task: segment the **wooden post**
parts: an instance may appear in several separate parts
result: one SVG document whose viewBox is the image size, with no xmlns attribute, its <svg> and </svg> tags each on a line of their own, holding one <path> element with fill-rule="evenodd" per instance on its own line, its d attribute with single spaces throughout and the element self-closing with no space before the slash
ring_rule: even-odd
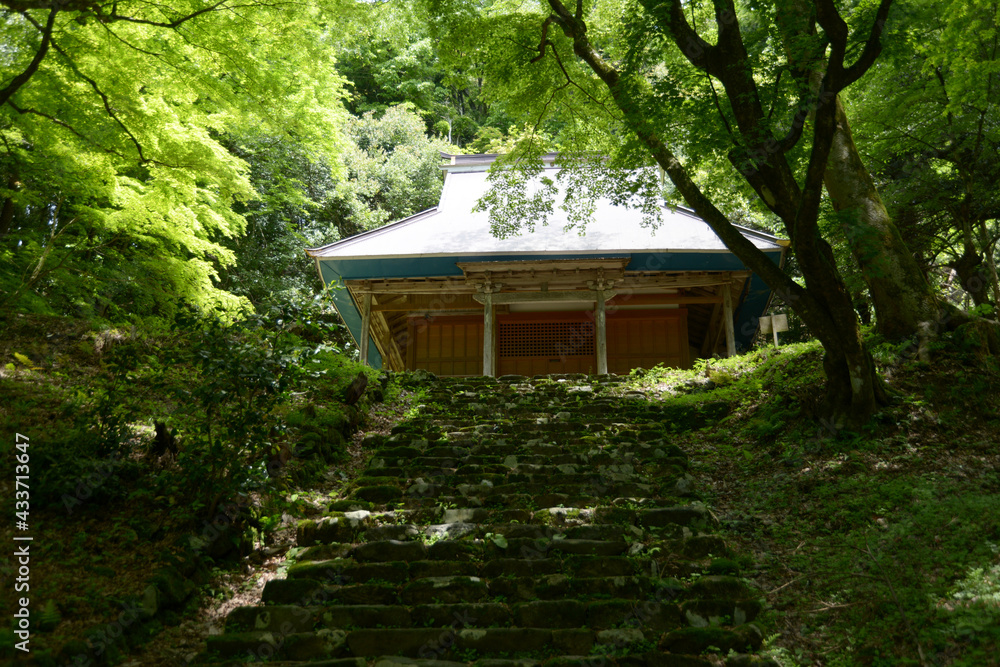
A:
<svg viewBox="0 0 1000 667">
<path fill-rule="evenodd" d="M 489 377 L 495 376 L 495 361 L 494 357 L 495 341 L 495 321 L 492 294 L 487 286 L 483 299 L 484 309 L 484 335 L 483 358 L 483 375 Z"/>
<path fill-rule="evenodd" d="M 360 363 L 368 365 L 368 352 L 370 336 L 371 320 L 371 311 L 372 295 L 369 291 L 362 295 L 362 323 L 360 340 L 358 341 L 360 354 Z"/>
<path fill-rule="evenodd" d="M 726 339 L 727 357 L 732 357 L 736 355 L 735 344 L 735 338 L 731 289 L 729 285 L 722 285 L 723 299 L 723 317 L 725 329 Z"/>
<path fill-rule="evenodd" d="M 604 289 L 596 289 L 596 322 L 597 368 L 597 373 L 601 375 L 608 373 L 607 357 L 606 322 L 605 295 Z"/>
</svg>

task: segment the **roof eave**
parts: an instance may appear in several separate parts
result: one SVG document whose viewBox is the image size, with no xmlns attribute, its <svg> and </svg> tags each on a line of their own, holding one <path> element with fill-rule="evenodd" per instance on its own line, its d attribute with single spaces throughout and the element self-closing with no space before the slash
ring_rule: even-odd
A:
<svg viewBox="0 0 1000 667">
<path fill-rule="evenodd" d="M 438 253 L 425 253 L 382 255 L 347 255 L 317 256 L 321 261 L 346 260 L 376 260 L 409 259 L 427 257 L 454 257 L 459 258 L 471 255 L 502 255 L 506 256 L 517 255 L 533 256 L 542 255 L 556 256 L 561 255 L 592 255 L 596 257 L 638 254 L 677 254 L 681 253 L 700 254 L 734 254 L 727 248 L 646 248 L 644 249 L 588 249 L 540 250 L 510 251 L 473 251 Z M 782 247 L 777 246 L 770 248 L 757 248 L 762 252 L 768 253 L 782 251 Z"/>
<path fill-rule="evenodd" d="M 308 256 L 321 259 L 325 257 L 321 252 L 327 250 L 340 246 L 346 246 L 365 239 L 379 236 L 389 232 L 399 227 L 413 222 L 426 216 L 432 215 L 438 213 L 438 207 L 434 207 L 412 215 L 408 217 L 381 227 L 354 235 L 317 248 L 305 249 Z"/>
</svg>

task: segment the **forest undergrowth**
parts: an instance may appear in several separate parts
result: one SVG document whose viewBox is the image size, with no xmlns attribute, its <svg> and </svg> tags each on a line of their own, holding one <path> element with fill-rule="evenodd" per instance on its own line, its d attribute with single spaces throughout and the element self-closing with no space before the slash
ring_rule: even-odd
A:
<svg viewBox="0 0 1000 667">
<path fill-rule="evenodd" d="M 76 656 L 93 655 L 98 663 L 173 664 L 194 658 L 233 606 L 257 603 L 265 581 L 282 575 L 298 521 L 316 516 L 335 503 L 367 461 L 361 439 L 368 433 L 386 432 L 424 397 L 405 374 L 381 374 L 352 362 L 344 335 L 306 310 L 277 312 L 231 325 L 192 313 L 172 328 L 149 334 L 92 328 L 85 321 L 19 315 L 7 325 L 0 382 L 4 460 L 13 457 L 13 433 L 30 437 L 32 554 L 33 657 L 41 664 L 64 664 Z M 908 346 L 869 340 L 894 399 L 862 433 L 851 433 L 821 419 L 822 350 L 815 342 L 762 348 L 730 360 L 701 360 L 690 370 L 658 368 L 635 372 L 621 391 L 643 392 L 647 400 L 726 412 L 728 416 L 698 431 L 675 425 L 677 443 L 691 454 L 692 470 L 735 549 L 753 560 L 746 575 L 765 595 L 769 611 L 759 620 L 768 637 L 768 653 L 783 665 L 991 665 L 1000 649 L 1000 364 L 970 341 L 945 335 L 928 364 L 912 358 Z M 175 600 L 158 599 L 158 614 L 124 613 L 141 608 L 150 583 L 175 592 Z M 368 381 L 362 399 L 351 394 L 359 373 Z M 169 572 L 188 572 L 171 582 Z"/>
</svg>

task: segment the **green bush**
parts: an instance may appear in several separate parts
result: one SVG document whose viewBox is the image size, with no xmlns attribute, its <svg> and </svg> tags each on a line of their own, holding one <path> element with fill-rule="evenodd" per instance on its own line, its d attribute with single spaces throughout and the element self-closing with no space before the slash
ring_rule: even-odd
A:
<svg viewBox="0 0 1000 667">
<path fill-rule="evenodd" d="M 189 487 L 204 490 L 211 489 L 211 497 L 199 497 L 196 502 L 207 503 L 210 513 L 221 499 L 264 479 L 267 459 L 273 452 L 273 440 L 281 431 L 275 411 L 290 399 L 290 392 L 321 371 L 310 363 L 323 346 L 306 342 L 305 337 L 322 339 L 322 332 L 331 326 L 319 320 L 309 309 L 295 303 L 272 307 L 262 314 L 254 314 L 231 324 L 191 308 L 181 311 L 174 325 L 174 343 L 167 351 L 163 368 L 167 373 L 180 366 L 189 368 L 193 375 L 192 381 L 170 386 L 178 407 L 170 417 L 184 443 L 177 460 Z"/>
</svg>

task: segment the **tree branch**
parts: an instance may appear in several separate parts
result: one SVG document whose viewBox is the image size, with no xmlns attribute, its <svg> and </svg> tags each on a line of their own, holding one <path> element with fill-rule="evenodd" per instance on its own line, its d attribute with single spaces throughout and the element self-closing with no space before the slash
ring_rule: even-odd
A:
<svg viewBox="0 0 1000 667">
<path fill-rule="evenodd" d="M 98 4 L 94 6 L 94 14 L 99 21 L 107 23 L 120 21 L 173 29 L 201 15 L 215 10 L 230 0 L 219 0 L 219 1 L 187 15 L 178 18 L 170 22 L 155 21 L 117 14 L 117 3 L 112 4 L 112 13 L 107 15 L 101 13 L 101 8 Z M 231 10 L 237 7 L 230 7 Z"/>
<path fill-rule="evenodd" d="M 49 49 L 54 22 L 59 10 L 54 7 L 49 13 L 45 26 L 41 26 L 25 12 L 21 12 L 42 34 L 42 40 L 33 58 L 24 71 L 13 78 L 9 84 L 0 91 L 0 105 L 6 104 L 13 94 L 19 89 L 34 75 Z"/>
<path fill-rule="evenodd" d="M 65 60 L 74 73 L 88 83 L 95 92 L 101 99 L 106 112 L 121 128 L 131 141 L 135 147 L 141 164 L 145 164 L 156 161 L 146 158 L 141 143 L 112 109 L 108 96 L 101 90 L 96 81 L 84 74 L 66 52 L 62 50 L 54 40 L 52 46 Z"/>
<path fill-rule="evenodd" d="M 551 46 L 554 50 L 554 45 L 548 38 L 548 30 L 550 25 L 556 18 L 550 15 L 550 16 L 546 18 L 542 25 L 542 31 L 540 41 L 538 48 L 539 54 L 528 62 L 533 64 L 544 58 L 547 46 Z"/>
<path fill-rule="evenodd" d="M 579 90 L 586 98 L 603 109 L 610 117 L 619 122 L 623 122 L 622 118 L 614 114 L 607 106 L 604 102 L 596 98 L 592 94 L 577 83 L 570 75 L 553 43 L 547 39 L 547 34 L 548 28 L 551 23 L 558 23 L 557 17 L 551 15 L 543 22 L 541 40 L 539 47 L 539 54 L 529 62 L 534 63 L 539 61 L 544 57 L 546 46 L 551 47 L 551 50 L 557 64 L 564 76 L 567 84 L 572 86 Z M 561 86 L 560 90 L 567 86 Z"/>
<path fill-rule="evenodd" d="M 667 29 L 672 39 L 692 65 L 721 79 L 718 72 L 714 72 L 717 48 L 702 38 L 689 24 L 684 14 L 683 6 L 680 0 L 639 0 L 645 10 Z"/>
<path fill-rule="evenodd" d="M 837 87 L 843 76 L 847 45 L 849 34 L 847 24 L 840 15 L 833 0 L 814 0 L 817 21 L 823 29 L 830 45 L 830 52 L 825 70 L 825 79 L 829 81 L 828 88 L 838 92 L 843 86 Z"/>
<path fill-rule="evenodd" d="M 607 86 L 618 107 L 625 116 L 625 124 L 646 145 L 655 161 L 662 167 L 689 206 L 705 221 L 733 253 L 749 268 L 762 277 L 767 284 L 817 318 L 822 318 L 830 327 L 835 326 L 824 308 L 803 288 L 793 281 L 759 249 L 743 235 L 695 184 L 680 161 L 654 129 L 649 118 L 643 114 L 634 87 L 624 83 L 618 71 L 601 57 L 589 42 L 582 21 L 577 20 L 562 4 L 560 0 L 548 0 L 559 24 L 574 44 L 574 51 Z"/>
<path fill-rule="evenodd" d="M 128 160 L 127 156 L 117 151 L 99 145 L 95 143 L 89 138 L 64 121 L 49 114 L 30 108 L 22 108 L 13 101 L 9 101 L 8 104 L 13 110 L 20 114 L 27 115 L 27 114 L 34 115 L 44 118 L 49 121 L 66 129 L 83 141 L 96 147 L 103 152 L 117 156 L 123 159 Z"/>
<path fill-rule="evenodd" d="M 841 89 L 848 86 L 863 76 L 872 66 L 882 50 L 881 36 L 882 36 L 892 2 L 892 0 L 881 0 L 876 16 L 861 54 L 854 64 L 848 67 L 845 71 Z"/>
</svg>

